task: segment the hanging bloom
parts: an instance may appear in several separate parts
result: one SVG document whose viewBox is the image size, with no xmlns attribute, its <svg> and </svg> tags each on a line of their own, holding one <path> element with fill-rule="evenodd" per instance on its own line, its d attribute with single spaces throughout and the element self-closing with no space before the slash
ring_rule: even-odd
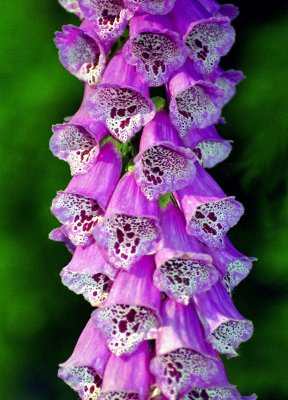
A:
<svg viewBox="0 0 288 400">
<path fill-rule="evenodd" d="M 58 0 L 62 7 L 66 9 L 68 12 L 76 14 L 79 18 L 83 18 L 83 16 L 78 4 L 78 0 Z"/>
<path fill-rule="evenodd" d="M 213 257 L 213 263 L 222 275 L 222 283 L 226 288 L 229 294 L 231 294 L 232 290 L 244 279 L 248 276 L 252 268 L 252 263 L 258 259 L 246 256 L 239 252 L 232 244 L 226 236 L 225 241 L 225 247 L 221 250 L 210 248 L 204 245 L 202 249 Z"/>
<path fill-rule="evenodd" d="M 93 239 L 92 235 L 92 231 L 95 225 L 103 218 L 105 209 L 116 185 L 119 180 L 122 162 L 119 155 L 112 143 L 107 143 L 102 149 L 93 168 L 83 175 L 74 176 L 65 190 L 66 191 L 59 191 L 52 203 L 51 211 L 61 223 L 65 225 L 65 229 L 68 237 L 75 246 L 82 246 L 90 244 Z"/>
<path fill-rule="evenodd" d="M 215 124 L 219 119 L 221 115 L 221 111 L 223 104 L 224 90 L 219 86 L 203 80 L 199 74 L 195 72 L 193 63 L 188 59 L 183 67 L 179 68 L 169 81 L 167 87 L 168 96 L 170 99 L 170 117 L 173 124 L 177 129 L 183 138 L 194 128 L 205 128 L 210 125 Z"/>
<path fill-rule="evenodd" d="M 194 300 L 197 306 L 200 318 L 204 327 L 206 340 L 212 344 L 213 348 L 222 354 L 225 354 L 230 357 L 237 356 L 237 349 L 241 343 L 249 340 L 253 332 L 253 324 L 242 316 L 238 311 L 232 301 L 232 300 L 221 282 L 217 282 L 209 291 L 194 296 Z"/>
<path fill-rule="evenodd" d="M 72 259 L 66 267 L 61 272 L 62 283 L 77 294 L 82 294 L 85 299 L 93 306 L 98 306 L 106 300 L 111 289 L 113 281 L 116 276 L 118 271 L 105 261 L 100 250 L 94 242 L 93 244 L 84 248 L 78 245 Z"/>
<path fill-rule="evenodd" d="M 95 228 L 94 233 L 95 240 L 103 250 L 103 253 L 107 260 L 117 268 L 128 269 L 145 254 L 154 254 L 160 244 L 161 238 L 161 233 L 158 221 L 159 208 L 157 201 L 148 201 L 142 193 L 135 181 L 134 173 L 130 172 L 125 174 L 118 184 L 108 205 L 103 221 Z"/>
<path fill-rule="evenodd" d="M 150 366 L 151 372 L 155 375 L 157 384 L 164 396 L 170 400 L 175 400 L 179 397 L 184 395 L 195 387 L 204 387 L 216 381 L 221 385 L 222 372 L 219 368 L 217 355 L 209 344 L 206 343 L 203 337 L 200 323 L 193 305 L 185 306 L 175 302 L 170 299 L 166 299 L 162 305 L 161 314 L 163 322 L 156 341 L 156 356 L 151 362 Z"/>
<path fill-rule="evenodd" d="M 135 264 L 131 272 L 121 271 L 118 275 L 114 283 L 107 300 L 102 306 L 92 313 L 92 317 L 96 325 L 102 332 L 105 338 L 110 351 L 117 355 L 126 354 L 132 354 L 144 340 L 153 339 L 157 336 L 157 330 L 160 326 L 160 320 L 159 311 L 161 300 L 161 293 L 153 286 L 152 277 L 155 267 L 154 261 L 152 256 L 145 256 Z"/>
<path fill-rule="evenodd" d="M 135 164 L 135 178 L 137 183 L 141 188 L 147 199 L 151 200 L 155 199 L 164 194 L 169 193 L 187 186 L 193 179 L 195 172 L 194 162 L 196 157 L 191 150 L 185 148 L 175 129 L 171 123 L 168 114 L 163 110 L 157 112 L 155 118 L 144 127 L 141 137 L 140 147 L 138 155 L 134 160 Z"/>
<path fill-rule="evenodd" d="M 110 353 L 100 332 L 95 326 L 92 320 L 90 319 L 83 331 L 70 358 L 65 363 L 59 364 L 60 368 L 58 372 L 58 376 L 73 389 L 76 391 L 82 400 L 96 400 L 100 394 L 102 383 L 102 378 Z"/>
<path fill-rule="evenodd" d="M 84 21 L 79 28 L 72 25 L 63 26 L 62 32 L 56 32 L 55 43 L 59 51 L 59 57 L 62 64 L 68 71 L 82 81 L 95 86 L 99 81 L 105 68 L 106 62 L 106 55 L 109 49 L 104 47 L 95 33 L 90 23 L 86 21 Z"/>
<path fill-rule="evenodd" d="M 101 82 L 93 93 L 91 93 L 90 98 L 87 102 L 87 106 L 90 116 L 96 120 L 105 124 L 112 135 L 121 142 L 125 142 L 135 134 L 147 123 L 155 116 L 155 108 L 149 97 L 149 91 L 148 86 L 144 82 L 141 75 L 137 73 L 135 68 L 125 62 L 122 52 L 118 52 L 113 58 L 106 69 Z"/>
<path fill-rule="evenodd" d="M 131 10 L 135 12 L 137 11 L 141 11 L 146 12 L 152 14 L 166 14 L 170 12 L 174 6 L 175 2 L 175 0 L 125 0 L 125 3 L 127 7 Z"/>
<path fill-rule="evenodd" d="M 70 165 L 71 175 L 85 174 L 92 168 L 96 160 L 100 150 L 100 142 L 104 135 L 105 137 L 107 133 L 106 128 L 100 124 L 99 125 L 98 137 L 96 137 L 81 125 L 70 123 L 56 124 L 52 127 L 54 134 L 50 141 L 50 148 L 53 154 L 59 158 L 65 160 Z"/>
<path fill-rule="evenodd" d="M 164 243 L 163 248 L 158 251 L 155 258 L 157 267 L 153 279 L 155 286 L 160 290 L 177 302 L 187 305 L 194 294 L 209 290 L 219 278 L 219 274 L 212 265 L 212 258 L 203 252 L 197 240 L 192 237 L 187 235 L 185 228 L 185 220 L 179 209 L 170 202 L 161 213 L 160 224 L 163 234 Z"/>
<path fill-rule="evenodd" d="M 94 26 L 95 31 L 99 36 L 103 42 L 110 43 L 116 39 L 121 36 L 129 20 L 133 14 L 126 7 L 125 9 L 124 0 L 78 0 L 79 6 L 82 13 L 85 19 L 89 20 Z"/>
<path fill-rule="evenodd" d="M 203 74 L 209 74 L 213 72 L 218 65 L 221 57 L 227 54 L 231 48 L 235 40 L 235 32 L 228 17 L 217 18 L 212 16 L 200 3 L 192 0 L 177 0 L 176 4 L 171 13 L 171 18 L 178 30 L 182 35 L 186 45 L 188 53 L 188 57 L 194 62 L 194 66 L 196 70 Z"/>
<path fill-rule="evenodd" d="M 171 23 L 169 16 L 154 16 L 146 14 L 142 14 L 132 17 L 130 24 L 130 38 L 123 49 L 123 55 L 128 63 L 135 66 L 137 71 L 143 74 L 145 81 L 151 86 L 160 86 L 165 83 L 174 71 L 184 64 L 186 57 L 186 50 L 183 42 Z"/>
<path fill-rule="evenodd" d="M 107 364 L 104 375 L 101 394 L 98 400 L 146 400 L 148 397 L 148 392 L 151 382 L 151 378 L 149 370 L 150 352 L 148 342 L 143 342 L 132 355 L 128 355 L 116 356 L 112 354 Z"/>
<path fill-rule="evenodd" d="M 188 233 L 197 237 L 196 238 L 210 247 L 222 249 L 224 246 L 224 238 L 228 230 L 234 226 L 238 222 L 244 211 L 242 204 L 236 201 L 234 197 L 227 197 L 220 187 L 204 169 L 196 163 L 196 175 L 191 185 L 176 192 L 176 196 L 181 209 L 185 217 L 187 226 L 186 228 Z"/>
<path fill-rule="evenodd" d="M 51 138 L 50 143 L 50 149 L 54 156 L 66 161 L 70 165 L 71 175 L 85 174 L 93 167 L 100 151 L 100 142 L 108 133 L 107 128 L 100 123 L 96 122 L 91 118 L 86 110 L 86 105 L 87 97 L 94 91 L 89 85 L 85 85 L 84 96 L 81 106 L 74 116 L 66 119 L 66 123 L 54 125 L 52 128 L 54 134 Z"/>
<path fill-rule="evenodd" d="M 212 125 L 204 129 L 200 129 L 196 128 L 190 131 L 187 135 L 183 137 L 183 141 L 187 147 L 191 148 L 195 154 L 198 162 L 202 167 L 207 168 L 211 168 L 223 161 L 228 157 L 232 149 L 231 141 L 225 140 L 219 136 L 215 127 Z"/>
</svg>

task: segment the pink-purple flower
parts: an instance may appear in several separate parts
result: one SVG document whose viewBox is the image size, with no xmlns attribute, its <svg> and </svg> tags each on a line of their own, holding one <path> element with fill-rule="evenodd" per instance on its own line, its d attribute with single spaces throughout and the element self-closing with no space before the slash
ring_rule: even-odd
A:
<svg viewBox="0 0 288 400">
<path fill-rule="evenodd" d="M 232 142 L 217 133 L 217 123 L 223 122 L 222 109 L 235 95 L 237 85 L 244 77 L 241 71 L 222 69 L 219 64 L 234 43 L 236 33 L 230 22 L 238 15 L 238 8 L 230 4 L 220 5 L 214 0 L 58 0 L 62 6 L 81 20 L 80 26 L 64 25 L 62 32 L 57 32 L 55 41 L 61 62 L 66 69 L 84 83 L 83 101 L 76 114 L 53 126 L 50 147 L 52 154 L 68 163 L 72 177 L 66 189 L 58 192 L 52 203 L 51 211 L 61 224 L 48 235 L 53 240 L 63 242 L 73 256 L 60 273 L 62 283 L 73 292 L 82 296 L 94 309 L 70 357 L 59 368 L 59 377 L 78 393 L 81 400 L 255 400 L 257 396 L 242 397 L 235 386 L 229 382 L 219 354 L 236 357 L 239 346 L 253 335 L 253 323 L 239 312 L 232 301 L 233 290 L 250 272 L 255 258 L 243 255 L 230 241 L 229 233 L 244 213 L 243 205 L 231 195 L 227 195 L 206 170 L 225 160 L 232 150 Z"/>
</svg>

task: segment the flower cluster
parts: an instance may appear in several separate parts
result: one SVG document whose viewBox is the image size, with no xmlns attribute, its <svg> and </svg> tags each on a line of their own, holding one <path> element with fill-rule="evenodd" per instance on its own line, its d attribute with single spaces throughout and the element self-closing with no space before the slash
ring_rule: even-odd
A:
<svg viewBox="0 0 288 400">
<path fill-rule="evenodd" d="M 236 36 L 230 21 L 238 15 L 238 9 L 232 5 L 220 5 L 214 0 L 59 0 L 62 6 L 80 18 L 81 26 L 64 25 L 62 32 L 57 32 L 55 41 L 61 62 L 68 71 L 85 83 L 83 102 L 74 116 L 54 126 L 50 146 L 52 153 L 69 164 L 72 178 L 65 190 L 58 192 L 52 203 L 52 212 L 62 225 L 50 233 L 50 239 L 64 242 L 73 255 L 71 261 L 61 272 L 62 281 L 70 290 L 82 295 L 95 309 L 82 333 L 70 358 L 60 365 L 59 377 L 75 390 L 82 400 L 143 400 L 155 398 L 173 400 L 225 400 L 256 399 L 255 395 L 243 398 L 228 380 L 219 354 L 234 357 L 240 344 L 251 337 L 254 325 L 237 311 L 231 297 L 232 291 L 248 274 L 255 259 L 241 254 L 228 239 L 227 234 L 244 213 L 243 205 L 232 196 L 227 196 L 206 170 L 227 158 L 231 150 L 231 142 L 219 137 L 215 125 L 222 122 L 221 109 L 234 95 L 236 86 L 243 78 L 242 72 L 233 70 L 225 71 L 219 66 L 220 58 L 230 50 Z M 160 97 L 150 97 L 159 88 Z"/>
</svg>

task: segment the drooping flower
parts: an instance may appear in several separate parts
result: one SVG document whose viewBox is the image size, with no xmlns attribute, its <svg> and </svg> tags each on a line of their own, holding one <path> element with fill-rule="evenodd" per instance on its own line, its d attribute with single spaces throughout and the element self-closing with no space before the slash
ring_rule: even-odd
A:
<svg viewBox="0 0 288 400">
<path fill-rule="evenodd" d="M 132 15 L 131 11 L 126 8 L 124 4 L 124 0 L 78 0 L 79 7 L 85 19 L 93 23 L 95 31 L 99 36 L 103 42 L 109 43 L 109 44 L 122 35 L 123 32 L 128 22 Z"/>
<path fill-rule="evenodd" d="M 122 50 L 125 58 L 128 63 L 135 66 L 138 72 L 142 73 L 146 82 L 151 86 L 160 86 L 165 83 L 174 71 L 184 64 L 186 57 L 186 50 L 183 42 L 178 33 L 173 30 L 173 26 L 168 16 L 154 16 L 146 14 L 142 14 L 132 17 L 130 24 L 130 38 Z"/>
<path fill-rule="evenodd" d="M 146 400 L 148 397 L 149 388 L 151 383 L 151 376 L 149 370 L 150 352 L 148 342 L 143 342 L 132 355 L 127 355 L 117 356 L 113 354 L 110 357 L 105 370 L 101 394 L 98 400 Z"/>
<path fill-rule="evenodd" d="M 58 372 L 58 376 L 73 389 L 76 391 L 82 400 L 96 400 L 101 392 L 102 379 L 106 365 L 111 353 L 106 346 L 104 339 L 100 331 L 95 326 L 92 320 L 90 318 L 78 341 L 72 354 L 67 361 L 61 364 Z"/>
<path fill-rule="evenodd" d="M 87 106 L 90 116 L 96 120 L 105 124 L 110 133 L 120 141 L 125 142 L 138 132 L 145 124 L 152 120 L 155 114 L 155 108 L 149 97 L 149 92 L 148 85 L 144 83 L 142 76 L 138 73 L 134 67 L 125 62 L 122 52 L 118 52 L 113 58 L 106 69 L 100 84 L 95 91 L 91 93 L 89 100 L 87 102 Z"/>
<path fill-rule="evenodd" d="M 143 256 L 134 266 L 131 272 L 121 271 L 118 275 L 109 294 L 108 298 L 102 306 L 92 313 L 92 317 L 97 327 L 101 330 L 111 352 L 117 355 L 133 353 L 144 340 L 153 339 L 157 336 L 157 330 L 160 326 L 160 321 L 159 311 L 161 300 L 161 293 L 153 286 L 152 277 L 155 267 L 154 261 L 152 256 Z"/>
<path fill-rule="evenodd" d="M 232 290 L 244 279 L 248 276 L 252 268 L 252 263 L 258 260 L 253 257 L 249 257 L 244 255 L 236 249 L 226 236 L 225 241 L 225 247 L 220 250 L 205 246 L 202 249 L 213 257 L 213 262 L 216 267 L 222 275 L 222 284 L 226 287 L 227 291 L 231 294 Z"/>
<path fill-rule="evenodd" d="M 224 240 L 225 236 L 229 229 L 233 227 L 238 222 L 244 211 L 242 204 L 236 201 L 234 197 L 227 197 L 220 187 L 206 171 L 200 166 L 196 164 L 196 175 L 191 185 L 176 192 L 176 197 L 183 212 L 186 220 L 187 228 L 188 233 L 197 237 L 202 242 L 211 247 L 221 249 L 225 247 Z"/>
<path fill-rule="evenodd" d="M 206 74 L 212 73 L 218 65 L 221 57 L 227 54 L 231 48 L 235 40 L 235 32 L 228 17 L 217 18 L 212 16 L 201 4 L 193 0 L 177 0 L 176 4 L 171 13 L 171 18 L 178 30 L 182 35 L 186 45 L 188 53 L 188 57 L 193 61 L 195 69 L 201 73 Z"/>
<path fill-rule="evenodd" d="M 164 396 L 170 400 L 175 400 L 179 397 L 189 393 L 190 390 L 196 387 L 204 387 L 216 381 L 221 385 L 222 372 L 219 368 L 217 354 L 210 345 L 205 342 L 202 332 L 202 329 L 195 310 L 192 304 L 185 306 L 175 302 L 170 299 L 166 299 L 162 305 L 161 316 L 163 321 L 161 329 L 156 340 L 156 357 L 152 359 L 150 367 L 151 371 L 156 377 L 156 382 Z"/>
<path fill-rule="evenodd" d="M 182 68 L 178 69 L 168 82 L 167 87 L 168 96 L 170 99 L 170 117 L 173 124 L 177 129 L 182 137 L 186 136 L 192 128 L 205 128 L 213 124 L 217 123 L 220 117 L 223 104 L 223 100 L 225 92 L 221 87 L 203 79 L 194 69 L 194 64 L 188 59 Z"/>
<path fill-rule="evenodd" d="M 144 255 L 154 254 L 160 244 L 161 238 L 161 233 L 158 221 L 159 211 L 158 203 L 155 201 L 148 201 L 142 193 L 135 180 L 134 173 L 128 171 L 118 184 L 108 205 L 103 221 L 95 228 L 94 233 L 95 240 L 103 250 L 103 253 L 107 260 L 117 268 L 128 269 Z"/>
<path fill-rule="evenodd" d="M 212 259 L 208 255 L 203 253 L 201 248 L 196 239 L 186 233 L 185 226 L 185 220 L 179 209 L 172 203 L 168 203 L 166 209 L 161 212 L 160 224 L 163 234 L 164 243 L 163 248 L 158 251 L 155 258 L 157 267 L 153 279 L 155 286 L 160 290 L 177 302 L 187 305 L 194 294 L 209 290 L 219 278 L 219 274 L 212 265 Z"/>
<path fill-rule="evenodd" d="M 186 146 L 192 149 L 196 156 L 198 162 L 202 167 L 207 168 L 211 168 L 226 159 L 229 155 L 232 149 L 231 141 L 225 140 L 218 135 L 216 128 L 212 124 L 210 126 L 204 129 L 198 129 L 196 128 L 190 131 L 187 135 L 182 138 Z"/>
<path fill-rule="evenodd" d="M 62 283 L 77 294 L 82 294 L 83 296 L 93 307 L 98 306 L 106 300 L 111 289 L 113 281 L 116 276 L 118 271 L 105 261 L 99 248 L 95 242 L 91 245 L 84 248 L 78 245 L 72 259 L 66 267 L 61 272 Z"/>
<path fill-rule="evenodd" d="M 63 26 L 63 31 L 56 33 L 55 43 L 59 51 L 59 59 L 65 68 L 79 79 L 90 85 L 96 85 L 99 81 L 105 68 L 106 62 L 106 55 L 109 49 L 103 45 L 97 36 L 94 32 L 93 27 L 85 20 L 79 28 L 72 25 Z"/>
<path fill-rule="evenodd" d="M 53 134 L 50 140 L 50 149 L 54 155 L 60 159 L 64 160 L 70 165 L 71 175 L 85 174 L 92 168 L 99 154 L 101 141 L 108 133 L 107 128 L 100 123 L 94 121 L 89 115 L 86 110 L 86 101 L 92 90 L 88 84 L 85 87 L 83 101 L 79 109 L 74 116 L 67 118 L 65 123 L 54 125 L 52 128 Z"/>
<path fill-rule="evenodd" d="M 139 153 L 135 159 L 135 178 L 137 183 L 141 188 L 147 199 L 151 200 L 155 199 L 164 194 L 172 192 L 187 186 L 193 179 L 195 172 L 194 162 L 196 157 L 191 150 L 185 148 L 175 129 L 171 123 L 168 114 L 163 110 L 157 112 L 155 118 L 144 127 L 141 137 Z"/>
<path fill-rule="evenodd" d="M 253 332 L 253 324 L 242 316 L 235 307 L 231 298 L 224 287 L 221 282 L 217 282 L 209 291 L 198 294 L 194 296 L 194 300 L 205 331 L 205 339 L 212 344 L 213 348 L 222 354 L 225 354 L 230 357 L 237 356 L 236 350 L 242 342 L 249 340 Z"/>
<path fill-rule="evenodd" d="M 101 150 L 95 164 L 86 174 L 74 176 L 65 190 L 66 191 L 59 191 L 52 204 L 51 211 L 56 217 L 65 227 L 66 234 L 72 243 L 76 246 L 80 245 L 83 246 L 91 243 L 93 239 L 92 234 L 94 226 L 104 217 L 104 211 L 116 185 L 119 179 L 122 164 L 118 153 L 112 143 L 107 143 Z"/>
</svg>

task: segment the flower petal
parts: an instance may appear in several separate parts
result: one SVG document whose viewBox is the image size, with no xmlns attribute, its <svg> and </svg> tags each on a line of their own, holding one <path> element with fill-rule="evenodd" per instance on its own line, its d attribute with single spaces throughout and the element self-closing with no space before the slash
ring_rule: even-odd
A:
<svg viewBox="0 0 288 400">
<path fill-rule="evenodd" d="M 112 354 L 107 364 L 104 375 L 103 380 L 102 392 L 99 400 L 144 400 L 148 398 L 148 390 L 151 383 L 151 378 L 149 370 L 150 350 L 147 342 L 143 342 L 133 354 L 129 355 L 116 356 Z"/>
<path fill-rule="evenodd" d="M 184 137 L 189 133 L 191 129 L 198 128 L 204 128 L 217 122 L 221 115 L 221 111 L 223 103 L 224 90 L 218 86 L 207 81 L 201 80 L 201 78 L 193 69 L 193 65 L 190 60 L 187 60 L 183 67 L 179 68 L 177 72 L 172 77 L 168 83 L 167 87 L 169 96 L 171 100 L 169 108 L 170 112 L 170 117 L 173 124 L 179 132 L 180 136 Z"/>
<path fill-rule="evenodd" d="M 125 142 L 138 132 L 141 128 L 153 118 L 155 113 L 155 108 L 149 97 L 149 93 L 148 86 L 144 83 L 143 79 L 133 66 L 128 65 L 125 61 L 121 52 L 118 52 L 110 62 L 104 73 L 101 83 L 95 91 L 91 94 L 87 104 L 88 111 L 91 117 L 96 120 L 103 123 L 114 137 L 120 141 Z"/>
<path fill-rule="evenodd" d="M 128 63 L 135 66 L 137 71 L 143 74 L 145 81 L 151 86 L 160 86 L 164 84 L 175 70 L 184 64 L 186 57 L 186 50 L 182 40 L 178 34 L 174 30 L 169 17 L 150 16 L 146 14 L 134 16 L 130 23 L 130 39 L 124 47 L 123 52 L 125 58 Z"/>
<path fill-rule="evenodd" d="M 115 281 L 107 301 L 99 309 L 94 312 L 92 316 L 96 325 L 103 333 L 109 348 L 114 354 L 119 355 L 135 351 L 139 344 L 145 340 L 154 338 L 160 325 L 160 319 L 158 311 L 161 301 L 161 293 L 153 286 L 152 277 L 155 267 L 152 257 L 145 256 L 136 264 L 131 272 L 121 271 Z"/>
<path fill-rule="evenodd" d="M 79 79 L 91 85 L 96 85 L 99 81 L 104 70 L 106 62 L 105 52 L 100 42 L 96 39 L 90 36 L 88 32 L 83 30 L 82 29 L 72 25 L 65 25 L 62 32 L 57 32 L 56 35 L 55 43 L 59 51 L 59 57 L 61 62 L 65 68 Z"/>
<path fill-rule="evenodd" d="M 78 393 L 82 400 L 87 400 L 88 398 L 85 394 L 89 393 L 89 399 L 95 400 L 99 396 L 102 384 L 102 378 L 110 353 L 100 332 L 95 326 L 91 318 L 88 322 L 81 335 L 70 358 L 66 362 L 61 364 L 58 372 L 58 376 L 73 389 Z"/>
<path fill-rule="evenodd" d="M 198 294 L 194 296 L 198 312 L 204 327 L 206 339 L 210 342 L 215 350 L 230 357 L 237 356 L 236 350 L 242 342 L 249 340 L 253 333 L 253 326 L 252 322 L 247 320 L 239 313 L 226 290 L 223 286 L 221 282 L 217 282 L 209 291 Z"/>
<path fill-rule="evenodd" d="M 227 197 L 220 187 L 206 171 L 198 165 L 196 165 L 197 172 L 192 185 L 185 188 L 177 192 L 177 199 L 185 216 L 187 225 L 187 232 L 192 235 L 196 236 L 198 240 L 205 243 L 207 246 L 220 249 L 224 247 L 224 238 L 229 229 L 237 223 L 244 212 L 242 204 L 235 200 L 234 197 Z"/>
<path fill-rule="evenodd" d="M 129 19 L 132 15 L 130 11 L 126 9 L 124 4 L 124 0 L 78 0 L 80 8 L 85 18 L 93 23 L 98 34 L 104 42 L 108 42 L 116 39 L 121 36 L 126 26 Z"/>
</svg>

